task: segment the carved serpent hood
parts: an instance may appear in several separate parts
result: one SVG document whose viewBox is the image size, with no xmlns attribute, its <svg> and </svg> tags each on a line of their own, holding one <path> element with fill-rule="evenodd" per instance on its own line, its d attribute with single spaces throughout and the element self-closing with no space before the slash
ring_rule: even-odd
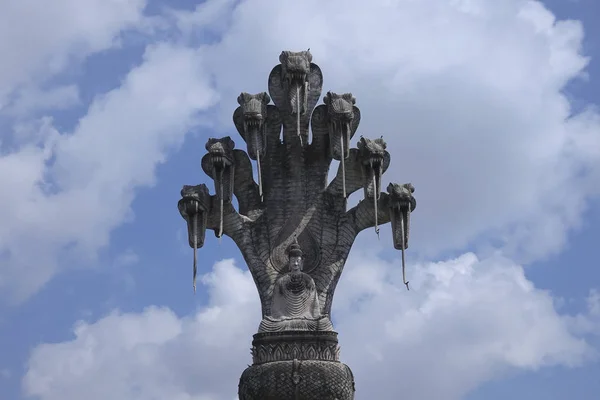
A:
<svg viewBox="0 0 600 400">
<path fill-rule="evenodd" d="M 390 183 L 387 188 L 389 198 L 393 238 L 394 247 L 399 250 L 408 248 L 408 242 L 410 230 L 410 214 L 416 207 L 416 201 L 412 194 L 416 190 L 411 183 L 403 184 Z"/>
<path fill-rule="evenodd" d="M 247 145 L 248 154 L 250 158 L 257 161 L 257 166 L 259 189 L 259 194 L 262 200 L 263 193 L 261 157 L 264 156 L 267 150 L 267 130 L 268 104 L 272 98 L 265 92 L 253 95 L 245 92 L 240 94 L 237 100 L 240 106 L 234 113 L 234 122 L 238 128 L 240 134 L 245 141 Z"/>
<path fill-rule="evenodd" d="M 359 155 L 362 166 L 364 184 L 365 198 L 372 198 L 379 199 L 381 190 L 381 180 L 387 155 L 389 159 L 389 155 L 386 150 L 386 143 L 382 138 L 372 139 L 361 137 L 357 145 L 359 151 Z"/>
<path fill-rule="evenodd" d="M 353 134 L 352 125 L 355 115 L 354 105 L 357 101 L 351 93 L 347 93 L 340 95 L 329 91 L 323 100 L 327 107 L 328 124 L 330 139 L 330 152 L 333 159 L 340 160 L 347 158 L 349 154 L 350 140 Z"/>
<path fill-rule="evenodd" d="M 346 185 L 346 170 L 345 159 L 349 157 L 350 151 L 350 140 L 353 136 L 357 128 L 360 121 L 360 111 L 355 106 L 356 100 L 354 96 L 350 93 L 339 94 L 329 91 L 323 99 L 327 109 L 327 114 L 330 156 L 334 159 L 341 161 L 343 188 L 343 197 L 347 198 Z"/>
<path fill-rule="evenodd" d="M 184 185 L 181 194 L 182 198 L 177 205 L 180 213 L 185 220 L 189 222 L 188 227 L 188 233 L 189 243 L 191 247 L 201 248 L 204 243 L 206 223 L 207 216 L 210 209 L 210 198 L 209 191 L 205 184 L 195 185 L 197 186 Z"/>
<path fill-rule="evenodd" d="M 188 231 L 188 240 L 190 245 L 194 250 L 193 257 L 193 284 L 194 292 L 196 289 L 197 262 L 196 250 L 204 245 L 205 234 L 207 223 L 208 214 L 210 210 L 210 197 L 208 188 L 203 184 L 193 186 L 189 185 L 184 185 L 181 191 L 182 198 L 178 203 L 178 208 L 180 213 L 187 223 Z"/>
<path fill-rule="evenodd" d="M 361 164 L 365 199 L 373 199 L 375 219 L 375 231 L 379 236 L 379 230 L 377 218 L 378 216 L 378 202 L 380 198 L 381 190 L 381 179 L 384 172 L 389 164 L 389 154 L 386 150 L 386 144 L 383 138 L 371 139 L 361 137 L 357 145 L 359 152 L 359 157 Z"/>
<path fill-rule="evenodd" d="M 265 92 L 253 95 L 244 92 L 240 94 L 237 100 L 241 108 L 243 129 L 242 134 L 244 140 L 246 141 L 250 158 L 254 160 L 266 151 L 266 126 L 265 122 L 267 117 L 267 106 L 270 101 L 270 96 Z"/>
<path fill-rule="evenodd" d="M 236 144 L 228 135 L 227 137 L 218 139 L 214 138 L 210 138 L 206 143 L 205 147 L 208 152 L 209 159 L 212 169 L 218 172 L 220 172 L 232 166 L 234 162 L 233 157 L 233 150 Z"/>
<path fill-rule="evenodd" d="M 309 81 L 308 77 L 310 70 L 312 60 L 312 56 L 309 50 L 299 52 L 283 51 L 279 58 L 282 68 L 282 72 L 281 77 L 282 81 L 282 85 L 287 91 L 290 110 L 292 114 L 305 114 L 308 108 L 307 103 L 307 99 L 309 88 Z"/>
<path fill-rule="evenodd" d="M 395 249 L 401 250 L 403 277 L 404 282 L 408 290 L 409 287 L 405 275 L 405 251 L 408 247 L 408 243 L 410 228 L 410 214 L 416 207 L 416 201 L 413 195 L 415 188 L 411 183 L 403 184 L 390 183 L 387 188 L 389 196 L 390 214 L 390 218 L 392 226 L 392 230 L 393 242 Z"/>
<path fill-rule="evenodd" d="M 235 145 L 234 141 L 228 136 L 220 139 L 210 138 L 207 142 L 205 147 L 208 152 L 202 159 L 202 167 L 206 174 L 213 178 L 215 185 L 216 197 L 219 202 L 220 212 L 220 218 L 219 229 L 215 231 L 216 236 L 220 238 L 223 232 L 223 204 L 231 202 L 233 195 L 234 176 L 235 166 L 233 152 Z"/>
</svg>

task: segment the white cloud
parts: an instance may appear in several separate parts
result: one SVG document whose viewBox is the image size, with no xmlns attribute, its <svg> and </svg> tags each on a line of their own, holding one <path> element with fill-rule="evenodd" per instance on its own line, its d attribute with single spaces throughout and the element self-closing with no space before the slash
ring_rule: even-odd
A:
<svg viewBox="0 0 600 400">
<path fill-rule="evenodd" d="M 117 256 L 114 262 L 114 263 L 117 268 L 130 266 L 134 264 L 137 264 L 139 260 L 139 257 L 137 253 L 131 249 L 127 249 L 127 250 Z"/>
<path fill-rule="evenodd" d="M 77 85 L 63 85 L 44 90 L 34 87 L 24 87 L 19 90 L 14 101 L 11 106 L 4 110 L 5 115 L 10 115 L 18 117 L 25 117 L 38 110 L 61 109 L 67 109 L 80 103 L 79 92 Z"/>
<path fill-rule="evenodd" d="M 390 2 L 384 1 L 304 2 L 300 4 L 255 0 L 238 3 L 230 16 L 231 1 L 209 2 L 192 12 L 173 12 L 187 39 L 209 38 L 222 33 L 221 41 L 195 50 L 165 43 L 149 47 L 143 65 L 132 70 L 121 87 L 97 97 L 72 134 L 57 133 L 49 119 L 25 124 L 16 137 L 21 141 L 17 152 L 5 153 L 0 160 L 3 192 L 1 199 L 3 223 L 0 233 L 0 285 L 14 287 L 18 298 L 26 298 L 58 271 L 57 256 L 72 257 L 72 247 L 93 257 L 98 247 L 108 244 L 110 231 L 131 216 L 130 206 L 136 186 L 153 184 L 155 164 L 165 161 L 165 149 L 181 143 L 184 133 L 198 121 L 193 115 L 221 98 L 217 115 L 223 130 L 231 130 L 231 116 L 239 91 L 266 91 L 266 77 L 282 49 L 312 49 L 314 60 L 324 69 L 325 90 L 353 91 L 364 114 L 359 133 L 371 136 L 385 135 L 394 161 L 386 179 L 416 184 L 419 207 L 414 216 L 411 248 L 431 257 L 446 249 L 456 249 L 488 236 L 505 241 L 504 251 L 519 261 L 533 261 L 561 251 L 569 230 L 579 225 L 589 197 L 598 193 L 593 179 L 599 179 L 600 118 L 593 109 L 574 117 L 562 90 L 567 82 L 582 75 L 587 61 L 581 53 L 582 27 L 575 21 L 558 21 L 537 2 L 516 0 Z M 119 32 L 128 27 L 146 27 L 148 23 L 141 15 L 145 2 L 119 0 L 71 4 L 64 0 L 76 16 L 47 35 L 41 29 L 28 34 L 45 36 L 39 43 L 44 51 L 29 50 L 9 60 L 5 82 L 23 82 L 38 75 L 34 70 L 20 69 L 14 65 L 47 65 L 46 71 L 58 71 L 70 54 L 82 56 L 113 45 Z M 23 5 L 11 12 L 12 19 L 34 23 L 43 17 Z M 42 243 L 33 260 L 30 244 Z M 268 14 L 271 24 L 256 24 Z"/>
<path fill-rule="evenodd" d="M 81 60 L 90 54 L 110 48 L 117 44 L 119 34 L 124 30 L 134 28 L 143 28 L 147 23 L 142 14 L 147 0 L 54 0 L 51 7 L 42 7 L 36 0 L 9 0 L 0 3 L 0 52 L 3 56 L 0 71 L 0 111 L 7 102 L 6 97 L 21 85 L 40 82 L 64 70 L 71 62 Z"/>
<path fill-rule="evenodd" d="M 58 144 L 65 139 L 52 127 L 52 118 L 47 116 L 35 121 L 28 118 L 31 112 L 72 107 L 80 102 L 77 85 L 51 82 L 51 78 L 70 69 L 76 69 L 87 56 L 117 46 L 121 32 L 130 29 L 146 29 L 149 23 L 142 13 L 146 4 L 145 0 L 62 0 L 53 2 L 51 7 L 42 7 L 30 0 L 1 2 L 0 7 L 0 53 L 4 55 L 0 73 L 0 117 L 17 118 L 21 122 L 11 130 L 6 126 L 0 127 L 0 183 L 3 188 L 0 200 L 3 223 L 0 229 L 0 286 L 4 295 L 17 299 L 25 298 L 49 279 L 55 273 L 58 254 L 64 245 L 77 241 L 77 234 L 68 233 L 69 229 L 88 229 L 75 224 L 70 228 L 62 224 L 60 214 L 73 214 L 68 210 L 76 208 L 71 200 L 56 207 L 64 209 L 56 214 L 51 203 L 61 197 L 74 197 L 63 194 L 50 196 L 58 191 L 49 185 L 53 177 L 49 165 L 54 159 Z M 42 222 L 54 218 L 55 224 Z"/>
<path fill-rule="evenodd" d="M 450 261 L 416 266 L 412 272 L 410 293 L 404 290 L 398 260 L 388 263 L 358 252 L 348 264 L 341 286 L 336 295 L 337 328 L 341 333 L 343 353 L 357 376 L 357 385 L 366 389 L 360 393 L 377 398 L 394 398 L 391 394 L 394 386 L 378 387 L 383 382 L 402 382 L 402 392 L 407 398 L 458 399 L 484 382 L 502 377 L 505 372 L 531 370 L 558 365 L 575 367 L 595 356 L 595 350 L 586 343 L 583 337 L 576 336 L 571 318 L 558 315 L 550 293 L 537 289 L 526 279 L 523 269 L 509 260 L 497 256 L 481 260 L 470 252 Z M 577 318 L 588 323 L 592 320 L 590 314 L 581 314 Z"/>
<path fill-rule="evenodd" d="M 556 314 L 549 294 L 536 288 L 524 277 L 522 268 L 502 259 L 479 260 L 471 253 L 447 262 L 423 265 L 410 292 L 403 291 L 398 268 L 367 254 L 357 252 L 349 264 L 335 303 L 334 317 L 340 334 L 343 360 L 352 367 L 357 383 L 357 398 L 397 399 L 398 382 L 402 382 L 401 389 L 406 398 L 459 399 L 467 392 L 507 370 L 533 370 L 546 366 L 576 366 L 588 358 L 590 349 L 582 339 L 570 333 L 570 320 Z M 226 260 L 216 264 L 212 273 L 202 279 L 209 301 L 193 315 L 179 318 L 170 309 L 151 307 L 138 314 L 114 312 L 94 323 L 81 322 L 76 325 L 73 339 L 62 343 L 39 345 L 32 353 L 23 383 L 25 393 L 41 400 L 98 399 L 230 399 L 236 393 L 239 376 L 251 359 L 248 350 L 260 318 L 258 297 L 251 276 Z"/>
<path fill-rule="evenodd" d="M 414 216 L 413 247 L 433 256 L 443 250 L 460 248 L 488 233 L 505 242 L 505 251 L 523 261 L 538 260 L 561 250 L 569 230 L 578 226 L 589 196 L 598 194 L 593 183 L 599 176 L 600 156 L 589 148 L 600 148 L 600 125 L 596 111 L 574 116 L 563 90 L 567 82 L 582 76 L 588 59 L 581 54 L 582 27 L 577 21 L 558 21 L 538 1 L 447 1 L 443 0 L 409 1 L 349 1 L 288 3 L 259 0 L 240 3 L 229 20 L 231 24 L 222 41 L 208 49 L 218 91 L 224 100 L 220 118 L 227 130 L 239 91 L 266 91 L 266 77 L 282 49 L 310 49 L 324 73 L 324 90 L 353 91 L 363 115 L 359 134 L 375 137 L 383 134 L 393 159 L 387 179 L 415 183 L 419 207 Z M 255 24 L 268 14 L 269 24 Z"/>
<path fill-rule="evenodd" d="M 586 313 L 581 313 L 577 315 L 569 317 L 570 322 L 573 327 L 574 332 L 580 335 L 587 335 L 595 339 L 597 344 L 600 344 L 598 340 L 600 337 L 600 291 L 597 287 L 593 289 L 591 289 L 586 299 Z"/>
<path fill-rule="evenodd" d="M 590 314 L 594 316 L 600 317 L 600 291 L 596 290 L 591 290 L 588 299 L 587 298 L 588 307 Z"/>
<path fill-rule="evenodd" d="M 17 151 L 0 157 L 0 185 L 5 189 L 0 197 L 0 215 L 3 223 L 0 229 L 0 256 L 4 258 L 0 272 L 0 284 L 4 293 L 19 299 L 25 298 L 39 288 L 60 268 L 57 262 L 59 256 L 72 257 L 74 252 L 80 256 L 93 257 L 98 248 L 107 245 L 110 231 L 129 217 L 135 187 L 154 184 L 154 171 L 157 164 L 163 162 L 167 151 L 180 145 L 187 131 L 195 124 L 198 112 L 214 103 L 217 98 L 201 68 L 201 52 L 160 43 L 148 48 L 142 64 L 129 72 L 121 87 L 96 98 L 73 132 L 60 134 L 53 128 L 49 119 L 43 119 L 37 128 L 21 129 L 16 136 L 22 140 Z M 69 253 L 63 253 L 66 246 L 70 246 Z M 36 251 L 30 251 L 34 242 Z"/>
<path fill-rule="evenodd" d="M 21 126 L 16 133 L 19 149 L 0 158 L 0 184 L 5 190 L 0 198 L 0 285 L 18 298 L 26 298 L 64 266 L 57 264 L 66 247 L 93 256 L 98 247 L 108 244 L 110 231 L 130 217 L 135 187 L 153 184 L 156 165 L 165 161 L 167 150 L 180 144 L 187 130 L 198 122 L 196 113 L 221 99 L 218 118 L 229 131 L 238 92 L 266 90 L 266 77 L 281 50 L 310 48 L 325 77 L 325 90 L 353 91 L 364 114 L 359 134 L 386 137 L 394 160 L 387 179 L 416 183 L 419 206 L 414 218 L 411 248 L 432 255 L 490 234 L 506 240 L 505 252 L 516 259 L 533 260 L 561 249 L 569 229 L 578 226 L 588 197 L 597 194 L 593 179 L 599 179 L 599 116 L 593 108 L 575 117 L 562 91 L 567 82 L 582 75 L 587 59 L 581 55 L 582 28 L 576 21 L 558 21 L 537 2 L 515 1 L 328 2 L 276 3 L 260 0 L 240 2 L 231 17 L 225 13 L 230 3 L 211 3 L 193 14 L 178 13 L 181 28 L 192 37 L 195 23 L 205 24 L 203 11 L 228 21 L 226 31 L 213 21 L 196 29 L 225 34 L 220 42 L 196 50 L 166 43 L 148 47 L 143 64 L 130 71 L 122 86 L 97 98 L 72 133 L 58 133 L 49 118 Z M 534 369 L 555 365 L 576 366 L 592 351 L 580 336 L 596 331 L 594 295 L 590 296 L 590 313 L 568 318 L 557 315 L 550 295 L 533 287 L 517 264 L 497 257 L 481 260 L 471 253 L 444 263 L 426 264 L 412 280 L 414 290 L 406 295 L 394 268 L 372 256 L 354 254 L 336 297 L 334 318 L 341 333 L 343 355 L 356 373 L 359 392 L 397 399 L 392 387 L 378 389 L 379 379 L 402 376 L 404 395 L 452 400 L 509 369 Z M 41 345 L 33 352 L 25 382 L 26 392 L 43 400 L 89 398 L 136 399 L 169 398 L 187 400 L 232 398 L 239 374 L 249 360 L 248 347 L 258 321 L 259 308 L 251 277 L 223 261 L 206 280 L 211 301 L 194 315 L 180 318 L 165 308 L 148 308 L 142 314 L 116 312 L 96 322 L 77 325 L 73 341 Z M 128 3 L 130 12 L 113 24 L 111 10 L 98 13 L 107 24 L 100 33 L 86 31 L 82 54 L 111 46 L 120 29 L 138 22 L 143 3 Z M 42 44 L 47 51 L 14 61 L 49 66 L 48 71 L 59 71 L 81 42 L 69 30 Z M 39 69 L 20 70 L 12 66 L 7 76 L 20 84 L 39 75 Z M 256 24 L 268 14 L 271 24 Z"/>
<path fill-rule="evenodd" d="M 194 36 L 200 28 L 205 33 L 216 35 L 223 34 L 229 27 L 231 20 L 231 11 L 235 8 L 235 0 L 213 0 L 198 4 L 195 8 L 193 12 L 177 10 L 178 9 L 166 9 L 167 14 L 173 19 L 178 30 L 185 36 Z"/>
<path fill-rule="evenodd" d="M 138 314 L 116 312 L 92 324 L 81 322 L 76 327 L 74 340 L 58 344 L 43 344 L 33 351 L 28 374 L 24 380 L 25 391 L 42 399 L 76 399 L 84 395 L 90 399 L 173 399 L 190 400 L 231 398 L 248 357 L 252 331 L 257 328 L 260 316 L 258 297 L 250 273 L 242 272 L 229 260 L 215 264 L 213 272 L 201 279 L 208 287 L 211 301 L 194 315 L 180 319 L 168 309 L 151 307 Z"/>
</svg>

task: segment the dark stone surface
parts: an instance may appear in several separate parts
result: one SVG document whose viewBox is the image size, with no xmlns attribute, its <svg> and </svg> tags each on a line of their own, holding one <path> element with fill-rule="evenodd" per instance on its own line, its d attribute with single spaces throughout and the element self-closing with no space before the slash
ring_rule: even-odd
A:
<svg viewBox="0 0 600 400">
<path fill-rule="evenodd" d="M 311 332 L 309 331 L 285 331 L 279 332 L 258 333 L 254 335 L 253 345 L 252 349 L 253 361 L 254 365 L 268 362 L 294 360 L 308 360 L 339 361 L 339 349 L 337 337 L 337 333 L 332 331 Z"/>
<path fill-rule="evenodd" d="M 240 379 L 238 394 L 240 400 L 349 400 L 354 399 L 354 380 L 353 375 L 349 367 L 343 363 L 331 361 L 301 360 L 272 362 L 248 367 L 243 373 Z"/>
</svg>

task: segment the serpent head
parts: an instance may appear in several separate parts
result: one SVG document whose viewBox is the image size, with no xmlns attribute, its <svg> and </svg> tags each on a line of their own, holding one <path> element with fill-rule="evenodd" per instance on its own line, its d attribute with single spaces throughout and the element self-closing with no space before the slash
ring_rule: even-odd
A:
<svg viewBox="0 0 600 400">
<path fill-rule="evenodd" d="M 387 189 L 390 201 L 390 218 L 392 225 L 392 232 L 394 247 L 397 249 L 404 250 L 408 247 L 408 243 L 410 230 L 410 214 L 416 207 L 416 201 L 413 195 L 415 188 L 411 183 L 402 184 L 390 183 Z"/>
<path fill-rule="evenodd" d="M 208 188 L 203 184 L 194 186 L 188 185 L 184 185 L 181 191 L 182 198 L 178 203 L 178 209 L 181 215 L 188 223 L 188 237 L 190 246 L 199 248 L 203 246 L 204 242 L 204 235 L 206 224 L 206 219 L 210 204 L 210 197 Z"/>
<path fill-rule="evenodd" d="M 410 183 L 403 184 L 391 183 L 387 186 L 387 191 L 390 196 L 390 203 L 391 207 L 396 207 L 399 209 L 405 209 L 411 206 L 411 212 L 414 208 L 413 204 L 414 200 L 413 194 L 415 190 L 414 186 Z"/>
<path fill-rule="evenodd" d="M 339 94 L 330 91 L 326 95 L 323 100 L 327 108 L 328 121 L 331 157 L 337 160 L 341 160 L 348 157 L 350 140 L 352 135 L 352 123 L 355 117 L 355 107 L 356 99 L 351 93 Z"/>
<path fill-rule="evenodd" d="M 303 115 L 307 109 L 308 83 L 309 83 L 308 76 L 311 68 L 312 56 L 309 50 L 299 52 L 283 51 L 279 58 L 282 68 L 282 75 L 281 77 L 283 85 L 287 90 L 290 109 L 293 115 L 297 113 Z"/>
<path fill-rule="evenodd" d="M 211 166 L 215 171 L 222 171 L 232 166 L 234 162 L 233 155 L 233 151 L 235 144 L 233 140 L 228 136 L 220 139 L 214 138 L 210 138 L 207 142 L 205 147 L 208 152 Z"/>
<path fill-rule="evenodd" d="M 269 95 L 264 92 L 254 95 L 244 92 L 240 94 L 237 100 L 241 108 L 243 117 L 243 137 L 247 144 L 250 158 L 256 161 L 258 152 L 265 154 L 266 138 L 266 126 L 265 122 L 267 117 L 267 106 L 270 101 Z"/>
<path fill-rule="evenodd" d="M 365 193 L 365 197 L 378 199 L 381 191 L 381 177 L 383 173 L 384 161 L 387 153 L 386 150 L 386 143 L 382 138 L 372 139 L 361 137 L 357 145 L 359 152 L 359 157 L 362 165 Z"/>
</svg>

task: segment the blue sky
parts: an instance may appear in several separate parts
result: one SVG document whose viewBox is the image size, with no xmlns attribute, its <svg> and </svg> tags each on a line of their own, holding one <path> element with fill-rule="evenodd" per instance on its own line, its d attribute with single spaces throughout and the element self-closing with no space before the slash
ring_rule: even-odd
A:
<svg viewBox="0 0 600 400">
<path fill-rule="evenodd" d="M 248 349 L 261 315 L 253 283 L 232 240 L 218 241 L 210 231 L 200 257 L 201 284 L 195 297 L 191 288 L 191 254 L 176 206 L 182 184 L 211 183 L 199 168 L 206 138 L 231 134 L 239 148 L 244 148 L 230 121 L 239 91 L 262 92 L 280 51 L 309 48 L 323 71 L 326 90 L 354 92 L 362 112 L 361 135 L 386 138 L 393 164 L 383 180 L 414 183 L 419 206 L 413 217 L 409 273 L 414 290 L 401 291 L 397 252 L 392 250 L 389 227 L 382 229 L 380 242 L 370 230 L 360 234 L 339 285 L 333 313 L 345 360 L 357 375 L 357 398 L 395 399 L 398 380 L 411 398 L 452 400 L 535 399 L 595 399 L 599 392 L 600 276 L 594 251 L 600 232 L 600 146 L 598 18 L 600 6 L 591 0 L 531 2 L 519 0 L 401 1 L 348 2 L 271 4 L 265 0 L 195 2 L 60 0 L 49 13 L 31 0 L 0 3 L 0 23 L 7 31 L 0 40 L 4 66 L 0 73 L 0 222 L 0 399 L 150 399 L 232 399 L 240 373 L 250 361 Z M 290 29 L 298 20 L 306 25 Z"/>
</svg>

